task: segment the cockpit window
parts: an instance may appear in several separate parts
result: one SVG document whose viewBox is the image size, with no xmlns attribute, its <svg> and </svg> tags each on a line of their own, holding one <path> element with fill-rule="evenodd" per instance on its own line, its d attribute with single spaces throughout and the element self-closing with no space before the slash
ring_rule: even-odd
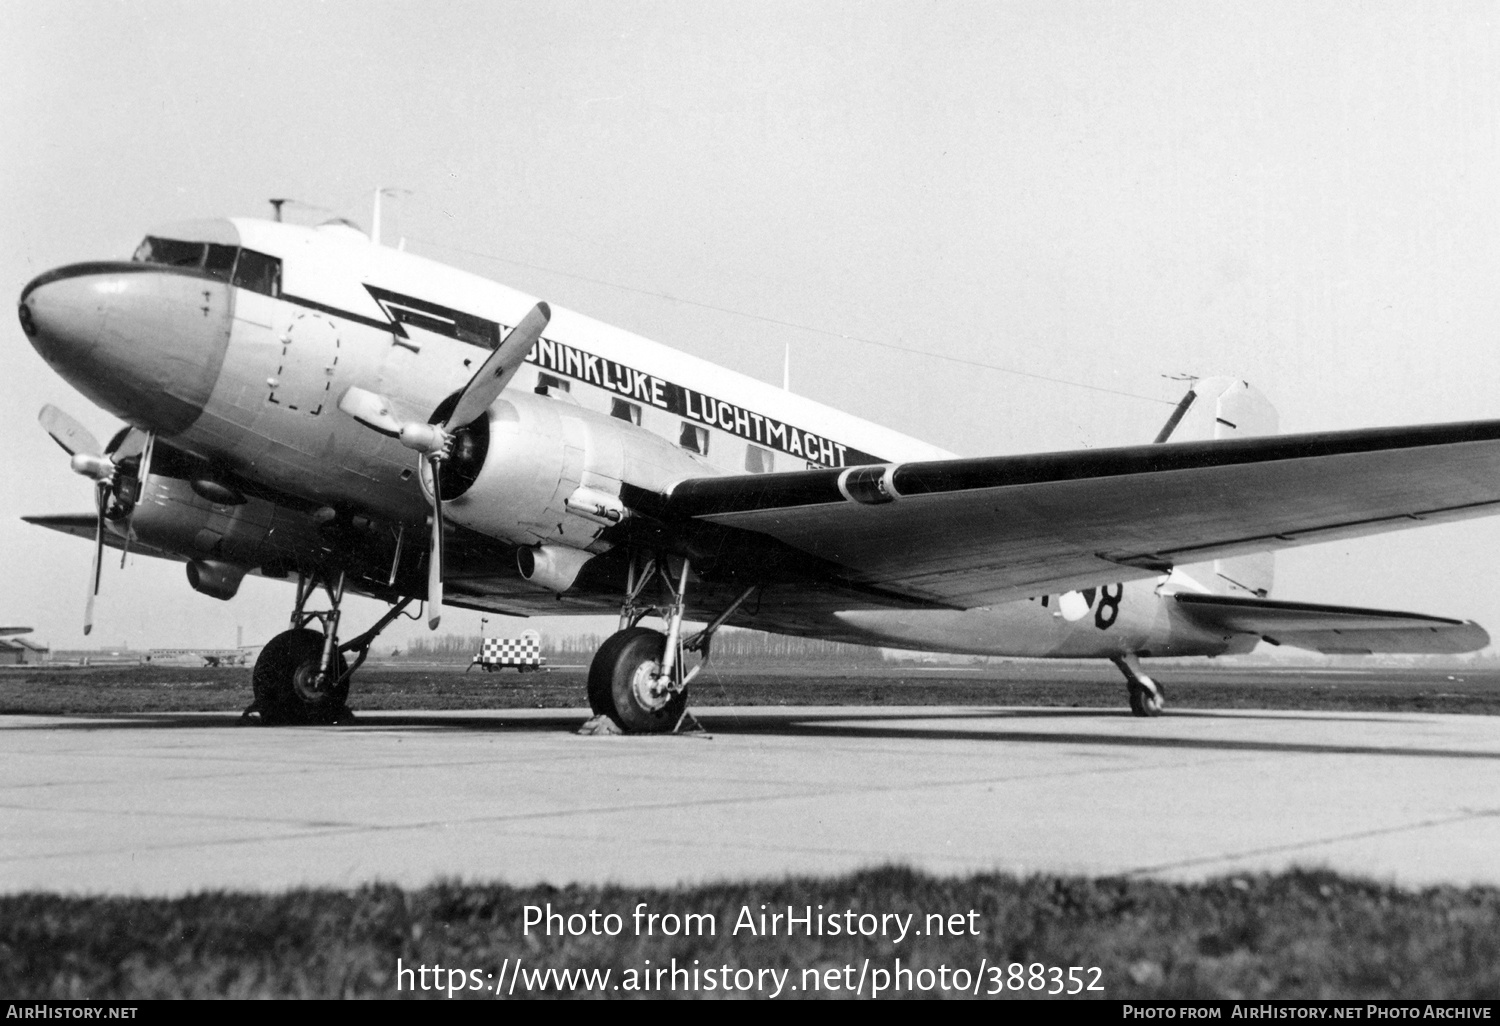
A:
<svg viewBox="0 0 1500 1026">
<path fill-rule="evenodd" d="M 209 278 L 274 297 L 279 296 L 281 287 L 281 260 L 252 250 L 222 244 L 191 242 L 148 236 L 135 251 L 132 260 L 200 272 Z"/>
<path fill-rule="evenodd" d="M 238 251 L 237 247 L 215 244 L 208 244 L 207 253 L 204 269 L 208 276 L 217 280 L 226 282 L 230 280 Z"/>
<path fill-rule="evenodd" d="M 281 287 L 281 260 L 249 249 L 241 249 L 233 274 L 233 285 L 272 297 L 280 296 Z"/>
<path fill-rule="evenodd" d="M 180 241 L 148 236 L 136 250 L 133 259 L 138 262 L 144 262 L 176 267 L 197 268 L 202 266 L 207 244 Z"/>
</svg>

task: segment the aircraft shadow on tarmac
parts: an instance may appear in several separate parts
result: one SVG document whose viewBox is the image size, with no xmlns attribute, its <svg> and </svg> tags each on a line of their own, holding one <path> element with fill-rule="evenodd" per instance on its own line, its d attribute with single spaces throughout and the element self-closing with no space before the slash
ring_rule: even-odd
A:
<svg viewBox="0 0 1500 1026">
<path fill-rule="evenodd" d="M 1349 745 L 1196 737 L 1164 736 L 1151 732 L 1155 721 L 1139 719 L 1139 732 L 1131 734 L 1013 730 L 1009 723 L 1030 719 L 1118 720 L 1130 714 L 1104 709 L 1005 709 L 922 707 L 834 710 L 823 708 L 802 716 L 787 707 L 768 707 L 763 711 L 720 714 L 711 707 L 694 711 L 707 728 L 704 732 L 681 735 L 651 735 L 609 739 L 631 743 L 663 743 L 682 738 L 711 738 L 715 735 L 793 738 L 958 741 L 989 743 L 1069 745 L 1120 748 L 1379 756 L 1500 761 L 1500 751 L 1465 750 L 1373 745 Z M 529 733 L 575 733 L 586 715 L 578 710 L 558 710 L 554 713 L 527 710 L 524 717 L 499 712 L 474 714 L 381 712 L 356 713 L 351 723 L 300 729 L 345 732 L 398 730 Z M 136 713 L 7 726 L 7 730 L 92 731 L 224 728 L 256 725 L 233 714 Z M 1204 709 L 1179 713 L 1177 718 L 1251 720 L 1328 720 L 1315 716 L 1227 716 Z M 1336 722 L 1398 722 L 1394 717 L 1344 717 Z M 942 723 L 971 721 L 968 727 L 946 727 Z M 971 725 L 974 720 L 995 721 L 989 728 Z M 279 726 L 277 732 L 299 729 Z M 581 744 L 595 739 L 579 737 Z"/>
</svg>

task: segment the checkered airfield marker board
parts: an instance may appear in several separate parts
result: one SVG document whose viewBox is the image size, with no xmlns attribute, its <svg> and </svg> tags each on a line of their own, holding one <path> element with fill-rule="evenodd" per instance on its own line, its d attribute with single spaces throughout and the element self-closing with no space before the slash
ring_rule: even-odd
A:
<svg viewBox="0 0 1500 1026">
<path fill-rule="evenodd" d="M 479 665 L 488 670 L 512 667 L 520 669 L 539 669 L 545 661 L 541 653 L 541 639 L 538 632 L 528 630 L 518 638 L 482 638 L 481 651 L 475 655 L 471 665 Z"/>
</svg>

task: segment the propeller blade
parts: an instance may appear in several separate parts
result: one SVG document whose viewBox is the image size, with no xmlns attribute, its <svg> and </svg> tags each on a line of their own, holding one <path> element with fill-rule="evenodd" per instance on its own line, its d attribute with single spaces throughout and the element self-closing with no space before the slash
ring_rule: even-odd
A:
<svg viewBox="0 0 1500 1026">
<path fill-rule="evenodd" d="M 103 449 L 91 433 L 72 417 L 57 407 L 47 403 L 40 411 L 38 417 L 39 422 L 57 444 L 71 456 L 80 454 L 95 457 L 103 457 Z"/>
<path fill-rule="evenodd" d="M 91 584 L 86 605 L 83 633 L 86 635 L 91 634 L 95 602 L 100 586 L 102 571 L 102 557 L 104 548 L 105 512 L 108 496 L 108 485 L 100 481 L 96 488 L 97 510 L 95 545 L 91 574 Z"/>
<path fill-rule="evenodd" d="M 544 302 L 539 302 L 526 316 L 501 342 L 467 384 L 452 414 L 445 425 L 450 430 L 460 428 L 474 421 L 488 410 L 521 366 L 550 320 L 550 307 Z"/>
<path fill-rule="evenodd" d="M 432 532 L 429 555 L 428 592 L 428 618 L 429 628 L 435 630 L 439 625 L 442 614 L 443 590 L 442 580 L 443 564 L 443 530 L 441 501 L 441 460 L 429 459 L 432 482 Z"/>
<path fill-rule="evenodd" d="M 138 478 L 143 489 L 149 476 L 154 453 L 155 433 L 148 433 L 139 465 Z"/>
<path fill-rule="evenodd" d="M 138 463 L 136 497 L 126 521 L 120 566 L 121 570 L 125 568 L 132 541 L 134 537 L 133 522 L 136 510 L 144 498 L 154 450 L 155 433 L 147 433 L 143 450 Z"/>
<path fill-rule="evenodd" d="M 339 400 L 338 407 L 362 424 L 384 435 L 395 437 L 401 433 L 402 424 L 391 412 L 389 400 L 385 397 L 358 387 L 349 387 Z"/>
</svg>

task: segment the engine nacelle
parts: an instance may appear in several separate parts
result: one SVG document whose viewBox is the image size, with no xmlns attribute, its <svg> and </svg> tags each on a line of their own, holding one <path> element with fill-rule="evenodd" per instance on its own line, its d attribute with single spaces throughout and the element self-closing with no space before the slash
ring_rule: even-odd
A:
<svg viewBox="0 0 1500 1026">
<path fill-rule="evenodd" d="M 629 515 L 619 497 L 623 483 L 659 492 L 684 476 L 699 476 L 713 472 L 685 451 L 639 426 L 557 399 L 523 392 L 506 394 L 491 407 L 486 417 L 457 432 L 452 456 L 442 466 L 444 514 L 454 522 L 484 534 L 533 549 L 539 546 L 603 552 L 610 546 L 599 535 Z M 538 555 L 536 566 L 557 561 Z M 431 487 L 424 471 L 424 486 Z"/>
<path fill-rule="evenodd" d="M 195 589 L 218 598 L 230 598 L 238 588 L 238 580 L 230 581 L 230 568 L 242 576 L 247 569 L 265 565 L 276 566 L 294 565 L 301 558 L 315 557 L 326 545 L 311 517 L 257 498 L 245 499 L 238 505 L 217 504 L 199 494 L 194 482 L 152 474 L 133 505 L 128 528 L 142 545 L 178 555 L 189 561 L 189 580 Z M 123 520 L 111 528 L 119 532 L 125 529 Z"/>
</svg>

